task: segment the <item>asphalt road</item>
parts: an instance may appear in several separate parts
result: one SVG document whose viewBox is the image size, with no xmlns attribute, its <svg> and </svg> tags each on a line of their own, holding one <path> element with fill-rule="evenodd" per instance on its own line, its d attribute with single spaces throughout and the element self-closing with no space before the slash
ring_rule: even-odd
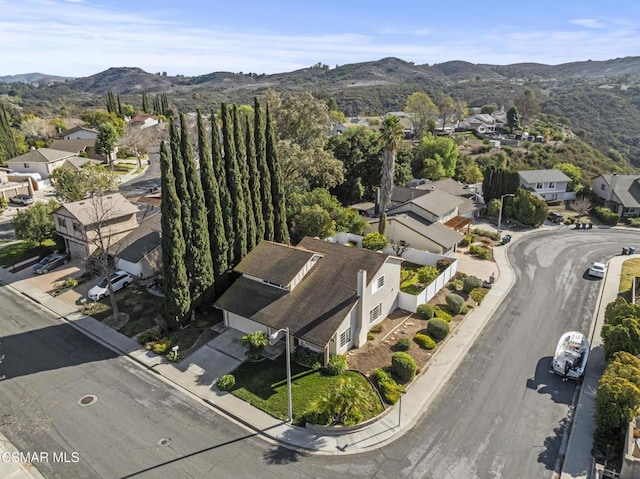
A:
<svg viewBox="0 0 640 479">
<path fill-rule="evenodd" d="M 6 354 L 0 372 L 7 376 L 0 389 L 0 429 L 20 450 L 75 451 L 81 456 L 79 464 L 43 464 L 39 467 L 47 477 L 323 477 L 462 479 L 552 478 L 560 463 L 559 452 L 576 385 L 547 372 L 559 335 L 570 329 L 588 332 L 601 282 L 585 275 L 591 261 L 604 261 L 638 240 L 638 232 L 609 230 L 567 231 L 536 233 L 510 245 L 509 256 L 518 277 L 516 284 L 450 381 L 415 427 L 393 443 L 367 454 L 344 456 L 311 456 L 268 445 L 195 402 L 175 392 L 152 376 L 99 346 L 67 326 L 63 326 L 0 287 L 3 312 L 0 324 L 0 354 Z M 99 400 L 89 407 L 77 404 L 84 394 L 96 394 Z M 168 447 L 157 444 L 165 437 L 172 439 Z"/>
<path fill-rule="evenodd" d="M 120 191 L 124 196 L 129 197 L 141 196 L 148 193 L 148 188 L 154 185 L 160 185 L 160 181 L 159 150 L 159 143 L 150 147 L 148 154 L 149 165 L 143 174 L 130 181 L 120 185 Z"/>
</svg>

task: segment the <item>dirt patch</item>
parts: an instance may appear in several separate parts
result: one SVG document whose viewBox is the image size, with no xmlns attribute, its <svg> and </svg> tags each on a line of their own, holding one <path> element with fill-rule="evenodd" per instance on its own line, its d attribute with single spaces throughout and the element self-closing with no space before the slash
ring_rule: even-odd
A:
<svg viewBox="0 0 640 479">
<path fill-rule="evenodd" d="M 411 342 L 410 348 L 407 352 L 414 358 L 421 372 L 428 367 L 429 361 L 437 350 L 442 346 L 443 342 L 438 343 L 435 349 L 430 351 L 422 348 L 412 341 L 417 333 L 426 329 L 428 321 L 419 318 L 416 314 L 403 310 L 398 309 L 380 323 L 382 331 L 374 333 L 374 338 L 370 340 L 362 348 L 350 350 L 347 354 L 349 369 L 358 370 L 370 377 L 376 368 L 383 368 L 391 365 L 391 357 L 397 350 L 394 346 L 399 339 L 408 338 Z M 433 306 L 438 306 L 446 310 L 445 296 L 452 292 L 447 289 L 442 289 L 428 302 Z M 451 319 L 449 336 L 453 333 L 465 316 L 457 315 Z M 464 304 L 475 306 L 475 302 L 469 297 Z M 457 293 L 463 295 L 462 291 Z"/>
</svg>

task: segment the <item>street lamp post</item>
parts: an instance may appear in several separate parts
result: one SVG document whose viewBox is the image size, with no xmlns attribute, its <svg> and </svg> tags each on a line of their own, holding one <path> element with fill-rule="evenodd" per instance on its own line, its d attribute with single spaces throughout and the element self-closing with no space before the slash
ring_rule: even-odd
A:
<svg viewBox="0 0 640 479">
<path fill-rule="evenodd" d="M 286 358 L 287 380 L 287 388 L 288 410 L 288 422 L 293 423 L 292 404 L 291 372 L 290 357 L 290 347 L 289 328 L 285 327 L 274 332 L 269 336 L 269 344 L 274 345 L 278 340 L 281 333 L 286 333 Z"/>
<path fill-rule="evenodd" d="M 504 198 L 507 197 L 513 197 L 516 195 L 514 194 L 503 194 L 505 195 L 501 195 L 500 207 L 499 211 L 498 226 L 498 234 L 500 234 L 501 230 L 501 221 L 502 213 Z"/>
</svg>

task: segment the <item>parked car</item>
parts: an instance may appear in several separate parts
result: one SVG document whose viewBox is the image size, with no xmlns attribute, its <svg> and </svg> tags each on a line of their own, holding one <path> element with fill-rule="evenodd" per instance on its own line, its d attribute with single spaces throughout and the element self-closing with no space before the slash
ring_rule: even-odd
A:
<svg viewBox="0 0 640 479">
<path fill-rule="evenodd" d="M 34 203 L 34 199 L 31 195 L 23 194 L 19 194 L 10 198 L 11 203 L 19 204 L 25 206 L 30 205 Z"/>
<path fill-rule="evenodd" d="M 606 274 L 606 270 L 607 268 L 605 264 L 603 263 L 594 262 L 588 271 L 588 275 L 593 277 L 604 278 Z"/>
<path fill-rule="evenodd" d="M 44 274 L 62 265 L 67 263 L 69 260 L 69 255 L 65 253 L 53 253 L 46 256 L 39 261 L 33 268 L 33 273 L 38 274 Z"/>
<path fill-rule="evenodd" d="M 552 222 L 556 223 L 560 223 L 564 221 L 564 218 L 562 214 L 557 212 L 550 212 L 548 215 L 547 219 Z"/>
<path fill-rule="evenodd" d="M 94 301 L 97 301 L 107 296 L 109 296 L 108 281 L 110 282 L 114 293 L 126 287 L 134 281 L 132 275 L 124 271 L 117 271 L 108 278 L 110 279 L 105 278 L 88 291 L 88 298 Z"/>
</svg>

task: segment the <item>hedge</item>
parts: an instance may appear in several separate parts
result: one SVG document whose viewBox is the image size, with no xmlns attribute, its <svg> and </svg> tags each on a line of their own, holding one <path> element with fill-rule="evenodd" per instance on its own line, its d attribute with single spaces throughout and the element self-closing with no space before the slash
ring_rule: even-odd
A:
<svg viewBox="0 0 640 479">
<path fill-rule="evenodd" d="M 448 294 L 445 298 L 449 311 L 454 315 L 460 314 L 461 311 L 464 304 L 464 298 L 456 294 Z"/>
<path fill-rule="evenodd" d="M 611 210 L 604 207 L 598 206 L 593 209 L 593 214 L 603 223 L 609 225 L 616 225 L 620 220 L 620 216 Z"/>
<path fill-rule="evenodd" d="M 380 369 L 376 369 L 374 372 L 374 379 L 382 398 L 385 403 L 392 405 L 398 402 L 400 395 L 406 391 L 403 386 L 398 384 L 387 371 Z"/>
<path fill-rule="evenodd" d="M 417 371 L 417 364 L 412 356 L 405 352 L 397 352 L 393 354 L 391 367 L 392 371 L 402 382 L 406 382 L 410 381 L 414 378 Z"/>
<path fill-rule="evenodd" d="M 427 330 L 428 335 L 435 339 L 437 341 L 443 340 L 448 334 L 450 330 L 449 325 L 444 319 L 435 318 L 428 321 Z"/>
<path fill-rule="evenodd" d="M 420 347 L 424 349 L 430 350 L 435 349 L 436 343 L 430 336 L 426 334 L 419 333 L 415 335 L 414 340 Z"/>
</svg>

